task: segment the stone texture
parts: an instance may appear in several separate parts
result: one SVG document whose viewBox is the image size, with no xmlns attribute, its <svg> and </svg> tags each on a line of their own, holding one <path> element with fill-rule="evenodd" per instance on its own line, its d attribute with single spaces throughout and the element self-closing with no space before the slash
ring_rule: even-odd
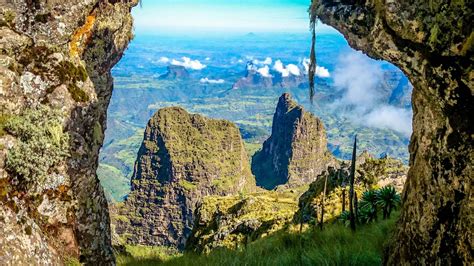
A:
<svg viewBox="0 0 474 266">
<path fill-rule="evenodd" d="M 9 249 L 10 256 L 2 257 L 1 263 L 17 265 L 27 264 L 44 265 L 56 264 L 64 257 L 80 257 L 81 262 L 97 265 L 114 264 L 110 240 L 109 218 L 105 196 L 96 176 L 99 149 L 102 143 L 107 108 L 112 90 L 111 68 L 120 58 L 132 36 L 132 19 L 129 11 L 138 1 L 87 0 L 63 1 L 29 0 L 0 0 L 0 107 L 2 119 L 0 126 L 0 211 L 9 217 L 23 209 L 22 219 L 31 225 L 31 234 L 26 237 L 17 232 L 18 220 L 8 219 L 2 221 L 11 232 L 0 235 L 1 245 L 22 246 L 22 249 Z M 50 175 L 33 189 L 25 183 L 28 178 L 17 176 L 6 170 L 9 151 L 24 141 L 11 132 L 4 132 L 3 127 L 9 117 L 19 117 L 20 121 L 25 110 L 37 110 L 42 106 L 61 110 L 63 125 L 62 131 L 69 136 L 70 147 L 64 160 L 57 162 L 49 169 Z M 30 162 L 39 164 L 42 160 Z M 37 254 L 30 253 L 37 248 Z"/>
<path fill-rule="evenodd" d="M 279 185 L 284 185 L 288 187 L 293 187 L 311 183 L 329 165 L 336 165 L 336 161 L 327 148 L 327 141 L 324 126 L 321 120 L 305 110 L 294 102 L 289 94 L 285 93 L 279 99 L 275 114 L 273 120 L 272 135 L 264 142 L 262 150 L 256 153 L 252 159 L 252 169 L 257 181 L 257 185 L 261 186 L 267 189 L 272 189 Z"/>
<path fill-rule="evenodd" d="M 409 78 L 413 86 L 412 104 L 414 113 L 413 122 L 413 133 L 410 145 L 410 170 L 402 198 L 403 204 L 401 215 L 392 245 L 386 252 L 385 264 L 428 264 L 451 265 L 470 264 L 474 260 L 472 254 L 474 239 L 472 235 L 473 222 L 472 215 L 474 211 L 472 184 L 474 174 L 472 168 L 474 156 L 473 150 L 474 140 L 473 122 L 474 104 L 473 40 L 472 23 L 474 14 L 471 3 L 464 1 L 347 1 L 314 0 L 311 12 L 325 23 L 333 26 L 345 36 L 351 46 L 364 52 L 374 58 L 387 60 L 398 66 Z"/>
<path fill-rule="evenodd" d="M 227 197 L 211 196 L 205 197 L 202 202 L 196 210 L 196 215 L 193 231 L 186 244 L 186 250 L 198 253 L 208 253 L 217 248 L 239 249 L 245 246 L 249 243 L 263 237 L 282 229 L 290 223 L 295 211 L 297 208 L 296 198 L 299 193 L 286 191 L 279 193 L 271 191 L 267 191 L 248 195 L 233 196 Z"/>
<path fill-rule="evenodd" d="M 223 120 L 217 120 L 209 119 L 199 115 L 187 113 L 184 109 L 176 107 L 159 109 L 150 120 L 145 130 L 144 140 L 138 154 L 132 181 L 132 190 L 120 211 L 120 215 L 115 216 L 116 232 L 124 238 L 129 243 L 151 245 L 162 245 L 183 249 L 193 227 L 195 209 L 205 195 L 228 195 L 255 190 L 255 179 L 251 173 L 247 155 L 238 128 L 230 122 Z"/>
</svg>

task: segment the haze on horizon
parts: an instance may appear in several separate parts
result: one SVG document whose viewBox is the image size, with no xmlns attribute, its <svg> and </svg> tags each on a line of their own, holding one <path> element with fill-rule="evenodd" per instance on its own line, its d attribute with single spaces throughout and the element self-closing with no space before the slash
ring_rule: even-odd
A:
<svg viewBox="0 0 474 266">
<path fill-rule="evenodd" d="M 307 10 L 310 4 L 310 0 L 227 0 L 223 1 L 215 0 L 161 0 L 157 1 L 149 0 L 141 0 L 141 5 L 133 9 L 133 14 L 135 21 L 135 29 L 138 34 L 169 33 L 180 33 L 185 32 L 189 34 L 194 33 L 235 33 L 258 32 L 281 33 L 298 33 L 309 32 L 309 22 Z M 337 33 L 333 28 L 319 23 L 316 30 L 320 33 Z"/>
</svg>

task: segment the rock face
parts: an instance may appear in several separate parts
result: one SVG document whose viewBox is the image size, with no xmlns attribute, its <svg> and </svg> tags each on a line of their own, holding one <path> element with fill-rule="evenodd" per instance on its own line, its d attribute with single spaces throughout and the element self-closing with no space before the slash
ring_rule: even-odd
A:
<svg viewBox="0 0 474 266">
<path fill-rule="evenodd" d="M 474 155 L 474 115 L 473 50 L 474 34 L 472 30 L 473 12 L 472 4 L 465 1 L 344 1 L 316 0 L 311 11 L 313 16 L 338 29 L 343 33 L 352 47 L 362 50 L 372 57 L 389 61 L 398 66 L 409 78 L 413 86 L 412 104 L 414 113 L 413 124 L 413 133 L 410 146 L 410 169 L 403 195 L 403 207 L 393 243 L 387 251 L 385 260 L 386 264 L 470 264 L 473 260 L 473 241 L 472 230 L 474 226 L 472 216 L 474 209 L 472 188 Z"/>
<path fill-rule="evenodd" d="M 216 248 L 223 248 L 234 249 L 242 247 L 251 242 L 281 229 L 286 225 L 290 223 L 296 209 L 297 209 L 296 198 L 296 193 L 287 192 L 285 193 L 280 193 L 268 191 L 244 196 L 223 197 L 213 196 L 206 197 L 197 209 L 193 232 L 188 240 L 186 244 L 186 250 L 192 251 L 198 253 L 208 253 Z"/>
<path fill-rule="evenodd" d="M 167 68 L 167 72 L 159 77 L 159 79 L 169 79 L 173 80 L 178 79 L 188 79 L 190 76 L 189 72 L 188 72 L 184 66 L 173 65 L 169 65 Z"/>
<path fill-rule="evenodd" d="M 214 120 L 188 113 L 183 109 L 175 107 L 161 109 L 151 118 L 145 131 L 143 143 L 139 151 L 132 180 L 132 190 L 123 207 L 121 214 L 127 217 L 126 221 L 117 219 L 117 233 L 121 235 L 130 243 L 150 245 L 161 245 L 175 247 L 183 249 L 193 227 L 195 209 L 205 195 L 228 195 L 255 190 L 255 180 L 251 173 L 247 155 L 238 128 L 230 122 L 223 120 Z"/>
<path fill-rule="evenodd" d="M 0 253 L 2 263 L 14 265 L 31 264 L 47 265 L 60 263 L 60 257 L 70 256 L 79 258 L 84 263 L 96 265 L 112 264 L 114 260 L 110 242 L 109 218 L 106 199 L 96 176 L 98 153 L 103 140 L 106 112 L 112 90 L 111 68 L 118 61 L 132 36 L 132 20 L 130 10 L 138 1 L 77 0 L 73 1 L 18 0 L 14 1 L 1 1 L 0 18 L 0 213 L 3 218 L 1 222 L 0 243 L 2 247 Z"/>
<path fill-rule="evenodd" d="M 272 134 L 264 143 L 262 150 L 256 153 L 252 159 L 252 169 L 257 181 L 257 185 L 268 189 L 272 189 L 279 185 L 285 184 L 288 188 L 311 183 L 329 165 L 333 165 L 337 163 L 327 148 L 327 141 L 324 126 L 321 120 L 305 110 L 294 102 L 289 94 L 285 93 L 279 99 L 275 114 L 273 119 Z"/>
</svg>

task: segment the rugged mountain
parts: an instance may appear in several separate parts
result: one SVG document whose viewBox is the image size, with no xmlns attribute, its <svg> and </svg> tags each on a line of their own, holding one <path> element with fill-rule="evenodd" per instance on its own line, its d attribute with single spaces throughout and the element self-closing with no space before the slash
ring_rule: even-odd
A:
<svg viewBox="0 0 474 266">
<path fill-rule="evenodd" d="M 252 159 L 252 170 L 256 177 L 257 185 L 261 186 L 268 189 L 272 189 L 279 185 L 284 185 L 292 187 L 311 183 L 324 170 L 330 165 L 336 165 L 337 163 L 335 159 L 328 150 L 325 129 L 321 120 L 305 110 L 294 102 L 289 94 L 285 93 L 279 99 L 273 121 L 272 130 L 272 134 L 264 143 L 262 149 L 255 154 Z"/>
<path fill-rule="evenodd" d="M 105 197 L 96 175 L 99 150 L 103 140 L 107 108 L 112 91 L 112 78 L 110 70 L 120 58 L 132 36 L 132 18 L 129 10 L 139 1 L 78 0 L 74 1 L 17 0 L 13 1 L 1 1 L 0 16 L 0 224 L 0 264 L 13 265 L 60 265 L 62 257 L 80 258 L 83 263 L 94 265 L 113 264 L 114 258 L 110 241 L 109 216 Z"/>
<path fill-rule="evenodd" d="M 472 228 L 474 227 L 472 182 L 474 158 L 473 154 L 474 144 L 473 134 L 474 114 L 473 51 L 474 34 L 472 28 L 474 12 L 472 3 L 468 1 L 341 1 L 323 0 L 313 2 L 310 15 L 315 23 L 317 18 L 341 31 L 352 47 L 363 51 L 374 58 L 387 60 L 399 67 L 408 77 L 413 85 L 413 132 L 410 145 L 410 169 L 404 193 L 401 215 L 392 245 L 387 251 L 385 264 L 470 264 L 473 260 L 473 245 Z"/>
<path fill-rule="evenodd" d="M 142 145 L 139 150 L 131 183 L 132 189 L 120 213 L 127 219 L 116 219 L 116 229 L 118 234 L 125 238 L 128 243 L 151 245 L 160 245 L 176 247 L 182 249 L 193 228 L 194 211 L 204 196 L 213 195 L 234 195 L 240 192 L 249 192 L 256 189 L 254 177 L 251 173 L 247 155 L 238 128 L 230 122 L 223 120 L 217 120 L 209 119 L 199 115 L 187 113 L 184 109 L 175 107 L 161 109 L 155 113 L 147 125 Z"/>
<path fill-rule="evenodd" d="M 245 76 L 241 78 L 235 82 L 232 88 L 234 89 L 257 88 L 291 88 L 308 87 L 308 81 L 307 76 L 303 74 L 297 75 L 290 73 L 284 75 L 281 73 L 273 70 L 267 65 L 260 68 L 251 62 L 249 62 L 246 67 Z M 305 73 L 302 69 L 299 73 Z"/>
<path fill-rule="evenodd" d="M 170 79 L 174 80 L 177 79 L 188 79 L 190 76 L 189 72 L 188 72 L 184 66 L 174 65 L 169 65 L 167 68 L 167 72 L 159 77 L 159 79 Z"/>
<path fill-rule="evenodd" d="M 246 67 L 245 76 L 234 83 L 232 89 L 251 88 L 270 88 L 273 86 L 272 77 L 269 75 L 262 75 L 262 74 L 258 72 L 258 68 L 251 62 L 249 62 Z"/>
</svg>

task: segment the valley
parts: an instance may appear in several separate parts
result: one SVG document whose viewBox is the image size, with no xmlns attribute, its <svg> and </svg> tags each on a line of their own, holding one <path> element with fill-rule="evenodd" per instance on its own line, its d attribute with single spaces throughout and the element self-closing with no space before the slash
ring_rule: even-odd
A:
<svg viewBox="0 0 474 266">
<path fill-rule="evenodd" d="M 307 84 L 264 86 L 256 79 L 251 87 L 231 88 L 246 75 L 247 61 L 261 68 L 269 65 L 269 73 L 280 73 L 274 70 L 275 61 L 281 60 L 285 67 L 292 64 L 300 69 L 303 77 L 305 63 L 307 35 L 290 34 L 285 35 L 254 34 L 220 38 L 218 43 L 214 36 L 208 38 L 165 36 L 161 37 L 137 36 L 125 56 L 113 70 L 114 78 L 114 91 L 109 109 L 104 145 L 101 151 L 98 174 L 109 200 L 122 201 L 130 190 L 129 183 L 137 153 L 146 123 L 156 110 L 164 107 L 179 106 L 192 113 L 197 113 L 213 118 L 224 119 L 234 122 L 239 127 L 250 156 L 261 148 L 264 140 L 270 136 L 274 109 L 280 95 L 288 91 L 297 102 L 319 117 L 325 123 L 329 150 L 339 159 L 350 159 L 350 144 L 355 131 L 360 137 L 360 148 L 378 156 L 387 155 L 400 159 L 407 164 L 409 135 L 382 125 L 371 126 L 366 122 L 379 106 L 392 106 L 406 112 L 411 112 L 410 100 L 411 86 L 401 72 L 388 63 L 371 61 L 353 55 L 354 62 L 341 61 L 341 57 L 353 54 L 342 36 L 332 34 L 320 36 L 318 54 L 320 64 L 333 76 L 340 72 L 348 72 L 362 61 L 375 76 L 373 81 L 362 83 L 361 88 L 378 91 L 376 102 L 361 101 L 359 106 L 352 103 L 341 104 L 347 92 L 335 83 L 334 76 L 317 79 L 317 92 L 314 104 L 309 101 Z M 207 66 L 199 70 L 187 68 L 185 77 L 164 77 L 171 62 L 175 57 L 178 62 L 184 62 L 183 56 Z M 337 80 L 347 77 L 356 78 L 359 74 L 353 73 Z M 200 82 L 204 78 L 219 82 Z M 269 49 L 269 40 L 276 45 Z M 290 46 L 295 48 L 290 50 L 284 47 Z M 360 114 L 356 119 L 354 113 Z M 192 41 L 192 46 L 186 44 Z"/>
</svg>

